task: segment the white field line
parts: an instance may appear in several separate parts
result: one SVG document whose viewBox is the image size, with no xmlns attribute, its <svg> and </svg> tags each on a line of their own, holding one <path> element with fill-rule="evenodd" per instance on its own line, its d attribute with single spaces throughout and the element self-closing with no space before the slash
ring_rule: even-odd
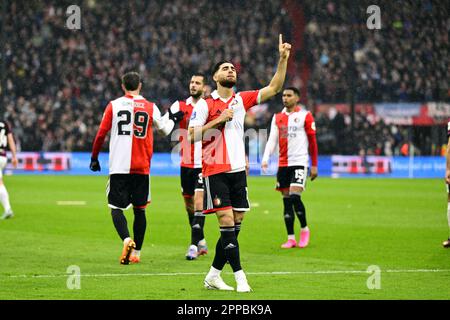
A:
<svg viewBox="0 0 450 320">
<path fill-rule="evenodd" d="M 267 272 L 246 272 L 247 275 L 260 276 L 292 275 L 303 275 L 338 274 L 367 274 L 371 272 L 364 270 L 319 270 L 315 271 L 289 271 Z M 136 277 L 181 276 L 205 276 L 207 273 L 178 273 L 116 273 L 94 274 L 80 274 L 80 277 L 127 277 L 131 276 Z M 393 273 L 450 273 L 450 269 L 396 269 L 387 269 L 380 272 Z M 72 276 L 76 276 L 70 273 L 68 274 L 53 274 L 31 275 L 0 275 L 0 278 L 54 278 Z"/>
<path fill-rule="evenodd" d="M 86 201 L 57 201 L 57 205 L 64 206 L 82 206 L 86 205 Z"/>
</svg>

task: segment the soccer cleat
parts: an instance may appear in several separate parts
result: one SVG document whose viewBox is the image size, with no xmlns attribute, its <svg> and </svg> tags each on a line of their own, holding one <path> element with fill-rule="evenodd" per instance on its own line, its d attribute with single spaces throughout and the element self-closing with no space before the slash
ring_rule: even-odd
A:
<svg viewBox="0 0 450 320">
<path fill-rule="evenodd" d="M 135 249 L 136 245 L 134 241 L 131 239 L 129 239 L 124 245 L 122 253 L 120 260 L 120 264 L 127 265 L 130 263 L 130 256 L 133 249 Z"/>
<path fill-rule="evenodd" d="M 235 275 L 235 277 L 237 285 L 236 291 L 239 292 L 251 292 L 252 290 L 248 283 L 248 282 L 244 273 L 242 271 L 239 275 Z"/>
<path fill-rule="evenodd" d="M 234 291 L 234 288 L 230 286 L 227 285 L 219 275 L 216 276 L 212 277 L 206 277 L 204 280 L 204 286 L 206 289 L 213 290 L 219 290 L 230 291 Z"/>
<path fill-rule="evenodd" d="M 202 240 L 200 242 L 199 240 L 198 246 L 198 250 L 197 252 L 198 256 L 205 255 L 208 253 L 208 249 L 206 243 L 206 241 Z"/>
<path fill-rule="evenodd" d="M 198 255 L 198 251 L 197 246 L 191 244 L 186 255 L 186 259 L 189 260 L 193 260 L 197 259 Z"/>
<path fill-rule="evenodd" d="M 12 210 L 8 210 L 10 211 L 6 211 L 2 216 L 1 219 L 3 220 L 8 219 L 14 217 L 13 211 Z"/>
<path fill-rule="evenodd" d="M 450 237 L 449 239 L 443 242 L 442 244 L 444 248 L 450 248 Z"/>
<path fill-rule="evenodd" d="M 296 240 L 292 239 L 288 239 L 287 242 L 281 245 L 281 248 L 287 249 L 288 248 L 294 248 L 298 245 L 297 244 Z"/>
<path fill-rule="evenodd" d="M 308 230 L 301 230 L 300 235 L 300 239 L 298 245 L 299 248 L 306 248 L 304 247 L 308 246 L 310 237 L 310 231 Z"/>
<path fill-rule="evenodd" d="M 132 263 L 139 263 L 140 261 L 140 256 L 136 254 L 135 253 L 133 249 L 132 252 L 129 258 L 129 262 Z"/>
</svg>

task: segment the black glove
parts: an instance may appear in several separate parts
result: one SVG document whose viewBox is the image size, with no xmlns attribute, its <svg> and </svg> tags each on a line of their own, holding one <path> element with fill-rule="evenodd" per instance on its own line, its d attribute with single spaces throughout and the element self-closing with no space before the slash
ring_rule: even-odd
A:
<svg viewBox="0 0 450 320">
<path fill-rule="evenodd" d="M 173 120 L 175 124 L 176 124 L 182 120 L 184 116 L 184 112 L 182 111 L 181 110 L 173 114 L 169 107 L 169 119 Z"/>
<path fill-rule="evenodd" d="M 95 172 L 96 171 L 101 171 L 100 163 L 99 163 L 98 159 L 94 158 L 91 158 L 90 167 L 89 165 L 90 170 Z"/>
</svg>

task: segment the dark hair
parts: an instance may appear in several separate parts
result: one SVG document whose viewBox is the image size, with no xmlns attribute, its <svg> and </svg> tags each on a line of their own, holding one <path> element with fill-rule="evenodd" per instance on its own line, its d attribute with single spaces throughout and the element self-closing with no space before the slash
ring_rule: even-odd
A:
<svg viewBox="0 0 450 320">
<path fill-rule="evenodd" d="M 196 72 L 192 74 L 191 78 L 195 76 L 201 77 L 203 78 L 203 82 L 205 85 L 206 81 L 206 77 L 203 73 L 199 72 Z"/>
<path fill-rule="evenodd" d="M 300 91 L 295 87 L 287 87 L 283 90 L 292 90 L 294 93 L 295 94 L 299 97 L 300 97 Z"/>
<path fill-rule="evenodd" d="M 222 64 L 227 63 L 231 63 L 232 65 L 232 62 L 228 60 L 223 60 L 218 62 L 214 65 L 214 66 L 212 70 L 212 75 L 214 75 L 219 69 Z"/>
<path fill-rule="evenodd" d="M 122 83 L 124 86 L 126 90 L 131 91 L 137 90 L 141 81 L 140 79 L 140 75 L 136 72 L 129 72 L 122 76 Z"/>
</svg>

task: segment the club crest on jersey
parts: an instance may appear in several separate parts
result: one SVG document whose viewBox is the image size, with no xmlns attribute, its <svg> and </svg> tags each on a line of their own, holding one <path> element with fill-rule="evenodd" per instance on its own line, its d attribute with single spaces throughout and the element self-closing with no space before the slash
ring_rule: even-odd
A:
<svg viewBox="0 0 450 320">
<path fill-rule="evenodd" d="M 298 118 L 294 118 L 294 122 L 297 123 L 301 120 Z"/>
<path fill-rule="evenodd" d="M 230 103 L 229 107 L 233 107 L 234 105 L 238 104 L 238 101 L 236 99 L 232 99 L 234 100 Z"/>
<path fill-rule="evenodd" d="M 213 201 L 213 203 L 215 207 L 219 207 L 221 204 L 221 199 L 216 196 Z"/>
<path fill-rule="evenodd" d="M 191 116 L 190 120 L 194 120 L 196 117 L 196 111 L 193 111 L 192 115 Z"/>
</svg>

